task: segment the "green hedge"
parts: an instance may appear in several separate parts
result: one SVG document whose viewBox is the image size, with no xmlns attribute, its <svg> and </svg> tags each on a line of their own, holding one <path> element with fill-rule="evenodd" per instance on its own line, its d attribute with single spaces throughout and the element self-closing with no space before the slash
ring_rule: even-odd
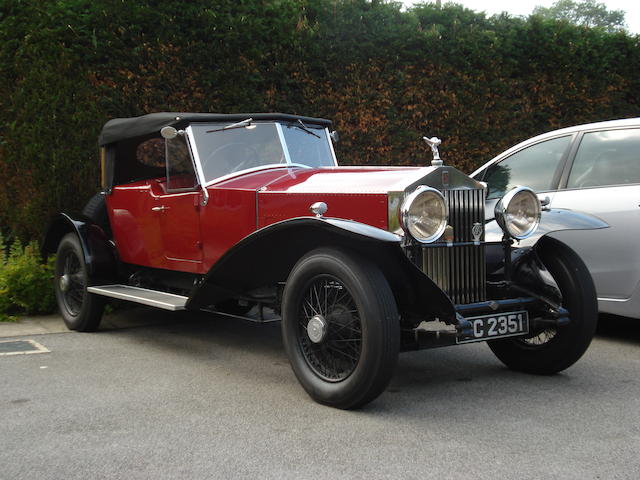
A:
<svg viewBox="0 0 640 480">
<path fill-rule="evenodd" d="M 17 315 L 24 314 L 38 314 L 51 313 L 55 305 L 55 298 L 53 288 L 53 257 L 44 264 L 40 256 L 37 242 L 33 241 L 24 247 L 16 238 L 9 249 L 5 244 L 2 234 L 0 232 L 0 322 L 17 320 Z"/>
<path fill-rule="evenodd" d="M 192 0 L 188 2 L 107 0 L 16 0 L 0 5 L 0 227 L 26 240 L 41 235 L 50 216 L 61 210 L 77 212 L 98 187 L 97 136 L 102 125 L 107 119 L 164 110 L 232 112 L 277 111 L 332 118 L 342 136 L 337 152 L 343 164 L 427 164 L 429 155 L 419 140 L 422 135 L 440 135 L 444 160 L 468 171 L 515 142 L 543 131 L 578 123 L 639 115 L 640 55 L 637 36 L 600 31 L 534 17 L 525 20 L 503 16 L 489 18 L 459 6 L 423 4 L 403 13 L 399 4 L 364 0 Z"/>
</svg>

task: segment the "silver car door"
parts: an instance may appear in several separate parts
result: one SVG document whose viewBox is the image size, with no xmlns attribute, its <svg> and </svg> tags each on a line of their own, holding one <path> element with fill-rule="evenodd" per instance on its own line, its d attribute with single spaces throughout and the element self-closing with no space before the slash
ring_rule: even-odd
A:
<svg viewBox="0 0 640 480">
<path fill-rule="evenodd" d="M 597 216 L 611 226 L 607 229 L 598 230 L 557 232 L 553 235 L 569 244 L 582 257 L 592 274 L 601 304 L 603 299 L 628 299 L 640 283 L 640 129 L 618 129 L 585 133 L 581 141 L 564 189 L 557 191 L 551 202 L 552 208 L 566 208 L 585 212 Z"/>
</svg>

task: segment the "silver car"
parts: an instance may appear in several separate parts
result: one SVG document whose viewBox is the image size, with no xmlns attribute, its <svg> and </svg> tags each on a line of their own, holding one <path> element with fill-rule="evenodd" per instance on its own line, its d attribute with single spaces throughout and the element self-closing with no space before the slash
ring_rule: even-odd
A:
<svg viewBox="0 0 640 480">
<path fill-rule="evenodd" d="M 567 243 L 582 257 L 592 274 L 598 295 L 599 311 L 640 319 L 640 117 L 575 126 L 553 131 L 529 139 L 505 151 L 471 174 L 471 176 L 488 184 L 488 212 L 493 212 L 493 206 L 509 190 L 517 185 L 526 185 L 535 190 L 544 205 L 554 208 L 582 211 L 598 217 L 609 224 L 610 228 L 585 231 L 562 231 L 551 235 Z"/>
</svg>

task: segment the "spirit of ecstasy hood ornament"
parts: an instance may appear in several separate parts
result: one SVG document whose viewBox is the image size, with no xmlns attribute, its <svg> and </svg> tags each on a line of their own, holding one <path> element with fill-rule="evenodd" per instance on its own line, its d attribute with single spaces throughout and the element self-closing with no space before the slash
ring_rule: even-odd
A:
<svg viewBox="0 0 640 480">
<path fill-rule="evenodd" d="M 423 137 L 423 140 L 428 144 L 432 151 L 433 157 L 431 164 L 432 166 L 437 167 L 444 165 L 439 154 L 438 147 L 441 143 L 441 139 L 434 137 L 430 138 L 426 137 Z"/>
</svg>

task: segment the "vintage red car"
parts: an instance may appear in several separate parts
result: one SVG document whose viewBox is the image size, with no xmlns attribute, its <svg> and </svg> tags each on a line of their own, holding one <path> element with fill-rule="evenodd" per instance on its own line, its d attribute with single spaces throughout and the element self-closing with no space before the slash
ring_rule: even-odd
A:
<svg viewBox="0 0 640 480">
<path fill-rule="evenodd" d="M 100 134 L 102 188 L 77 219 L 62 213 L 53 222 L 44 241 L 44 253 L 56 253 L 55 289 L 61 314 L 70 330 L 87 331 L 98 329 L 106 299 L 111 297 L 171 310 L 205 310 L 261 321 L 266 313 L 281 318 L 284 344 L 295 375 L 313 400 L 340 408 L 356 408 L 374 399 L 384 390 L 394 371 L 400 351 L 486 341 L 500 360 L 513 370 L 552 375 L 579 360 L 591 341 L 597 321 L 597 306 L 593 283 L 582 261 L 570 248 L 546 234 L 556 230 L 607 227 L 595 218 L 568 211 L 545 211 L 533 191 L 519 186 L 505 195 L 494 210 L 485 215 L 485 185 L 442 163 L 437 152 L 438 139 L 428 139 L 435 155 L 430 167 L 338 167 L 328 120 L 275 113 L 247 114 L 158 113 L 108 121 Z"/>
</svg>

